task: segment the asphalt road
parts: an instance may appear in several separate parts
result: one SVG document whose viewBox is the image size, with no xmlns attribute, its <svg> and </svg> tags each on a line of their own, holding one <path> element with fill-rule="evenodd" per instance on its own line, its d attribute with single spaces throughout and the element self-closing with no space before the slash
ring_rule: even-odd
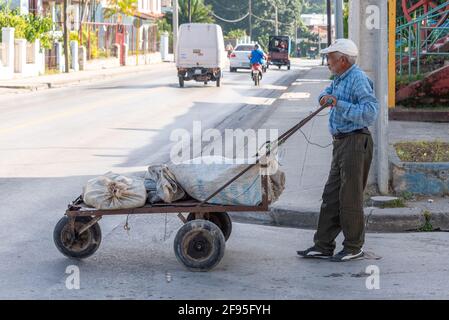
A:
<svg viewBox="0 0 449 320">
<path fill-rule="evenodd" d="M 368 248 L 384 258 L 337 265 L 324 261 L 298 260 L 295 251 L 310 245 L 313 233 L 308 231 L 236 223 L 223 260 L 216 269 L 207 273 L 191 273 L 176 261 L 173 251 L 173 238 L 181 224 L 175 215 L 162 215 L 131 217 L 129 235 L 123 229 L 124 217 L 105 217 L 100 223 L 103 233 L 103 244 L 95 255 L 83 261 L 73 261 L 62 256 L 53 245 L 52 234 L 54 226 L 62 216 L 67 204 L 81 193 L 82 187 L 88 179 L 109 171 L 122 172 L 144 171 L 148 165 L 167 161 L 172 143 L 169 138 L 174 129 L 192 129 L 193 121 L 200 121 L 203 128 L 254 128 L 270 115 L 270 104 L 307 66 L 294 66 L 291 71 L 268 70 L 259 89 L 254 87 L 247 72 L 226 73 L 222 88 L 187 81 L 185 89 L 178 88 L 174 67 L 168 64 L 166 69 L 89 84 L 22 94 L 0 96 L 0 191 L 2 195 L 0 214 L 0 298 L 39 299 L 103 298 L 120 299 L 134 298 L 157 299 L 185 298 L 190 299 L 243 299 L 348 298 L 448 298 L 447 233 L 368 235 Z M 366 268 L 374 264 L 380 269 L 380 290 L 366 289 Z M 67 268 L 73 265 L 80 269 L 80 290 L 66 288 Z"/>
<path fill-rule="evenodd" d="M 261 87 L 255 88 L 247 71 L 232 73 L 226 72 L 222 87 L 218 89 L 213 82 L 206 86 L 202 83 L 186 82 L 186 88 L 178 88 L 176 72 L 173 64 L 166 64 L 165 68 L 155 67 L 153 71 L 114 78 L 110 80 L 36 92 L 0 95 L 0 111 L 2 122 L 0 126 L 0 190 L 2 197 L 0 232 L 4 240 L 0 243 L 0 297 L 28 297 L 27 292 L 41 292 L 45 288 L 54 285 L 54 269 L 46 264 L 52 260 L 57 265 L 61 258 L 52 241 L 52 231 L 55 224 L 62 216 L 67 204 L 81 193 L 82 187 L 88 179 L 109 171 L 126 172 L 144 171 L 148 165 L 168 161 L 171 146 L 170 135 L 176 128 L 192 131 L 194 121 L 201 121 L 202 128 L 253 128 L 270 113 L 269 105 L 301 72 L 299 67 L 291 71 L 273 70 L 266 74 Z M 105 236 L 119 223 L 124 220 L 122 216 L 102 220 L 101 225 Z M 29 281 L 30 277 L 39 283 Z"/>
</svg>

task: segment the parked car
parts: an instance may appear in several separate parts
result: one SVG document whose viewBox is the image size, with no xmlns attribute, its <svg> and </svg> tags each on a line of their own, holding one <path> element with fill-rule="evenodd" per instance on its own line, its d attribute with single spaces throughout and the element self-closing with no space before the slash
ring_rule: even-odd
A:
<svg viewBox="0 0 449 320">
<path fill-rule="evenodd" d="M 210 81 L 215 81 L 218 88 L 221 84 L 221 80 L 226 61 L 226 54 L 222 30 L 220 26 L 215 24 L 193 23 L 189 23 L 180 25 L 177 47 L 177 55 L 176 64 L 179 82 L 180 87 L 184 87 L 184 81 L 194 80 L 206 84 Z"/>
<path fill-rule="evenodd" d="M 230 72 L 236 72 L 238 68 L 239 69 L 246 69 L 251 70 L 250 60 L 249 57 L 251 53 L 254 48 L 254 44 L 240 44 L 236 46 L 234 50 L 231 54 L 229 58 L 230 60 Z M 264 72 L 266 72 L 267 67 L 266 63 L 264 66 L 262 66 Z"/>
</svg>

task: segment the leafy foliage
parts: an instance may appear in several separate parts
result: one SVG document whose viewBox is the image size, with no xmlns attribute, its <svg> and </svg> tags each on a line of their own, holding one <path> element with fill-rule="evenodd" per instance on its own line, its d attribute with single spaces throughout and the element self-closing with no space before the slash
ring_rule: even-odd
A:
<svg viewBox="0 0 449 320">
<path fill-rule="evenodd" d="M 104 18 L 106 19 L 110 19 L 120 14 L 123 15 L 127 15 L 131 16 L 137 11 L 138 1 L 136 0 L 110 0 L 108 5 L 109 6 L 103 9 Z"/>
<path fill-rule="evenodd" d="M 227 39 L 239 39 L 247 35 L 245 30 L 243 29 L 236 29 L 229 31 L 225 37 Z"/>
<path fill-rule="evenodd" d="M 214 22 L 214 18 L 211 14 L 211 7 L 204 4 L 204 0 L 191 0 L 191 14 L 192 22 L 203 23 L 210 23 Z M 178 0 L 179 4 L 179 20 L 180 24 L 189 22 L 188 15 L 189 17 L 188 8 L 188 0 Z"/>
<path fill-rule="evenodd" d="M 43 17 L 36 15 L 29 14 L 24 16 L 25 21 L 27 26 L 24 31 L 25 37 L 28 42 L 33 42 L 37 39 L 39 39 L 43 48 L 50 48 L 52 44 L 52 39 L 49 33 L 52 29 L 53 23 L 51 17 Z"/>
<path fill-rule="evenodd" d="M 278 33 L 284 35 L 288 35 L 294 38 L 295 34 L 295 26 L 300 26 L 300 16 L 303 0 L 252 0 L 252 39 L 260 43 L 262 47 L 266 47 L 268 43 L 268 37 L 275 34 L 276 9 L 277 7 Z M 205 0 L 205 3 L 210 5 L 214 13 L 220 17 L 227 20 L 234 20 L 244 16 L 249 11 L 248 1 L 236 0 L 226 0 L 225 5 L 223 0 Z M 246 34 L 250 35 L 249 24 L 249 17 L 241 21 L 233 23 L 226 22 L 219 19 L 216 20 L 222 27 L 225 34 L 237 29 L 246 30 Z"/>
<path fill-rule="evenodd" d="M 95 32 L 91 32 L 89 36 L 89 34 L 88 30 L 84 29 L 82 31 L 82 36 L 81 43 L 78 44 L 85 46 L 87 48 L 90 42 L 90 59 L 95 59 L 99 57 L 100 53 L 99 54 L 98 44 L 98 40 L 97 36 Z M 71 31 L 69 35 L 69 39 L 70 41 L 74 40 L 79 42 L 79 33 L 76 31 Z M 90 41 L 89 43 L 89 39 L 90 37 Z"/>
<path fill-rule="evenodd" d="M 302 13 L 307 14 L 315 13 L 324 14 L 326 13 L 326 0 L 304 0 L 303 3 L 303 9 Z"/>
<path fill-rule="evenodd" d="M 18 10 L 3 9 L 0 13 L 0 29 L 3 27 L 10 27 L 15 28 L 14 34 L 16 38 L 20 38 L 25 39 L 29 42 L 33 42 L 38 38 L 44 48 L 48 48 L 52 45 L 52 40 L 50 32 L 52 29 L 52 19 L 48 17 L 35 16 L 31 14 L 21 15 Z M 0 35 L 0 41 L 1 39 L 1 33 Z"/>
<path fill-rule="evenodd" d="M 6 10 L 0 11 L 0 28 L 6 27 L 10 27 L 15 28 L 15 33 L 14 31 L 15 38 L 25 38 L 25 31 L 27 27 L 26 22 L 26 21 L 23 16 L 21 16 L 17 10 L 10 11 L 5 9 Z"/>
<path fill-rule="evenodd" d="M 191 17 L 193 23 L 211 23 L 215 22 L 215 20 L 211 13 L 212 9 L 211 5 L 206 5 L 203 0 L 191 0 Z M 188 18 L 189 14 L 188 13 L 188 0 L 178 0 L 178 4 L 179 8 L 178 16 L 179 24 L 188 23 L 189 19 Z M 168 12 L 164 18 L 166 20 L 167 24 L 172 25 L 173 17 L 172 12 Z"/>
<path fill-rule="evenodd" d="M 197 23 L 212 23 L 215 21 L 211 13 L 211 7 L 204 4 L 204 0 L 191 0 L 191 12 L 192 22 Z M 171 12 L 167 12 L 163 19 L 159 19 L 157 23 L 158 27 L 158 36 L 159 38 L 162 32 L 169 32 L 169 51 L 172 52 L 173 50 L 173 15 Z M 178 15 L 179 24 L 186 23 L 188 22 L 188 0 L 178 0 L 178 4 L 179 8 Z"/>
</svg>

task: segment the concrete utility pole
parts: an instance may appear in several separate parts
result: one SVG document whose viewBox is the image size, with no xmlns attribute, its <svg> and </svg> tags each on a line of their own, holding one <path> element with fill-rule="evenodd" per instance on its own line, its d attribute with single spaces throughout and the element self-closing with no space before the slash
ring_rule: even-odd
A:
<svg viewBox="0 0 449 320">
<path fill-rule="evenodd" d="M 296 17 L 295 19 L 295 42 L 294 40 L 295 46 L 295 50 L 294 54 L 297 58 L 298 56 L 297 52 L 298 46 L 298 21 Z"/>
<path fill-rule="evenodd" d="M 335 0 L 335 14 L 336 34 L 336 38 L 342 38 L 344 37 L 343 18 L 343 0 Z"/>
<path fill-rule="evenodd" d="M 389 59 L 388 63 L 389 67 L 389 94 L 388 92 L 389 101 L 388 105 L 390 109 L 391 108 L 395 107 L 395 99 L 396 91 L 395 93 L 396 73 L 396 68 L 395 64 L 396 60 L 396 46 L 395 42 L 396 38 L 396 1 L 389 0 L 389 39 L 388 37 L 389 44 Z"/>
<path fill-rule="evenodd" d="M 191 6 L 191 0 L 188 0 L 188 19 L 189 23 L 192 23 L 192 19 Z"/>
<path fill-rule="evenodd" d="M 276 1 L 275 8 L 275 34 L 276 36 L 279 35 L 279 31 L 278 24 L 279 26 L 278 17 L 278 5 Z"/>
<path fill-rule="evenodd" d="M 177 51 L 178 33 L 178 0 L 173 0 L 173 49 L 174 59 L 176 63 L 177 58 L 177 54 L 176 49 Z"/>
<path fill-rule="evenodd" d="M 379 102 L 379 109 L 378 118 L 373 130 L 373 134 L 375 145 L 373 161 L 368 181 L 369 184 L 377 184 L 379 191 L 383 194 L 388 194 L 389 178 L 388 141 L 388 29 L 388 0 L 350 0 L 349 31 L 349 38 L 353 40 L 357 45 L 359 49 L 359 53 L 358 64 L 374 82 L 374 88 L 376 96 Z"/>
<path fill-rule="evenodd" d="M 67 10 L 68 4 L 68 0 L 64 0 L 63 5 L 63 19 L 64 23 L 63 28 L 63 34 L 65 62 L 65 73 L 69 73 L 69 57 L 68 38 L 69 38 L 68 31 L 68 15 Z"/>
<path fill-rule="evenodd" d="M 249 9 L 249 35 L 251 41 L 252 38 L 252 0 L 247 0 L 250 2 L 248 3 Z"/>
<path fill-rule="evenodd" d="M 327 45 L 330 46 L 332 42 L 332 15 L 331 0 L 327 0 Z"/>
<path fill-rule="evenodd" d="M 138 20 L 136 20 L 136 45 L 135 43 L 136 47 L 135 53 L 136 55 L 136 65 L 140 64 L 139 63 L 139 53 L 140 35 L 139 33 L 140 29 L 140 18 L 134 18 Z"/>
</svg>

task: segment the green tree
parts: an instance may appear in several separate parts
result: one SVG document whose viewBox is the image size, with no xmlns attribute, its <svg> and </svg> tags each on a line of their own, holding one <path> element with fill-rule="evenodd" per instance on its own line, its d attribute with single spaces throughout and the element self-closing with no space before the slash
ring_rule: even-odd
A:
<svg viewBox="0 0 449 320">
<path fill-rule="evenodd" d="M 193 23 L 211 23 L 215 22 L 215 20 L 211 13 L 212 7 L 205 4 L 203 0 L 191 0 L 191 17 Z M 179 24 L 188 23 L 188 15 L 189 17 L 188 10 L 188 0 L 178 0 L 179 9 L 178 16 Z M 173 18 L 172 13 L 167 13 L 164 19 L 169 25 L 173 25 Z"/>
<path fill-rule="evenodd" d="M 18 10 L 9 10 L 9 8 L 4 8 L 0 13 L 0 29 L 4 27 L 11 27 L 15 28 L 14 34 L 16 39 L 17 38 L 25 38 L 25 33 L 27 28 L 26 21 L 23 16 L 19 14 Z M 0 35 L 0 40 L 1 38 L 1 33 Z"/>
<path fill-rule="evenodd" d="M 172 24 L 169 23 L 168 19 L 164 19 L 166 18 L 162 19 L 158 19 L 157 22 L 157 30 L 158 34 L 157 36 L 159 40 L 160 38 L 162 33 L 167 32 L 168 32 L 169 36 L 169 52 L 173 52 L 173 39 Z"/>
<path fill-rule="evenodd" d="M 51 17 L 42 17 L 37 15 L 30 14 L 22 16 L 24 19 L 27 26 L 24 32 L 25 37 L 28 42 L 33 42 L 37 39 L 42 40 L 44 34 L 45 34 L 52 30 L 53 23 Z"/>
<path fill-rule="evenodd" d="M 52 19 L 49 17 L 35 16 L 31 14 L 21 15 L 18 10 L 9 10 L 8 8 L 4 8 L 0 13 L 0 29 L 4 27 L 11 27 L 15 28 L 14 34 L 16 38 L 21 38 L 25 39 L 29 42 L 33 42 L 37 39 L 40 40 L 42 47 L 47 48 L 51 46 L 52 39 L 51 38 L 50 32 L 52 28 Z M 0 35 L 0 41 L 1 39 L 1 33 Z"/>
<path fill-rule="evenodd" d="M 345 0 L 344 4 L 343 13 L 343 22 L 344 34 L 344 38 L 348 38 L 349 30 L 349 23 L 348 25 L 349 17 L 349 1 Z"/>
<path fill-rule="evenodd" d="M 239 39 L 246 36 L 247 35 L 245 30 L 243 29 L 235 29 L 230 31 L 229 31 L 225 37 L 227 39 Z"/>
<path fill-rule="evenodd" d="M 106 19 L 110 19 L 120 14 L 122 15 L 129 16 L 133 16 L 137 10 L 137 0 L 110 0 L 107 7 L 103 9 L 104 18 Z"/>
<path fill-rule="evenodd" d="M 191 0 L 191 16 L 192 22 L 203 23 L 213 23 L 214 19 L 211 13 L 211 7 L 204 4 L 204 0 Z M 189 22 L 188 19 L 189 14 L 188 9 L 188 0 L 179 0 L 179 6 L 180 10 L 179 15 L 179 20 L 180 24 Z"/>
<path fill-rule="evenodd" d="M 264 51 L 268 52 L 269 40 L 269 36 L 268 34 L 264 34 L 258 37 L 258 42 Z"/>
<path fill-rule="evenodd" d="M 326 0 L 304 0 L 303 3 L 304 7 L 302 13 L 307 14 L 315 13 L 320 14 L 325 14 L 326 12 L 326 8 L 327 4 Z"/>
<path fill-rule="evenodd" d="M 203 0 L 191 0 L 191 12 L 192 22 L 197 23 L 212 23 L 215 21 L 211 13 L 212 7 L 205 4 Z M 172 51 L 173 37 L 172 27 L 173 25 L 173 14 L 170 12 L 157 22 L 159 35 L 163 32 L 169 32 L 170 45 L 169 50 Z M 188 0 L 178 0 L 179 9 L 178 16 L 179 24 L 188 23 Z"/>
<path fill-rule="evenodd" d="M 252 0 L 252 39 L 257 41 L 262 44 L 268 41 L 268 36 L 275 33 L 275 7 L 277 7 L 278 15 L 278 20 L 279 34 L 288 35 L 293 38 L 295 34 L 295 25 L 299 25 L 300 19 L 300 15 L 302 8 L 303 0 Z M 219 0 L 205 0 L 205 3 L 210 5 L 214 13 L 221 18 L 228 20 L 235 20 L 247 14 L 249 9 L 247 0 L 226 0 L 226 4 Z M 249 35 L 249 17 L 238 22 L 227 22 L 217 18 L 217 22 L 221 25 L 225 33 L 235 29 L 244 29 Z"/>
</svg>

